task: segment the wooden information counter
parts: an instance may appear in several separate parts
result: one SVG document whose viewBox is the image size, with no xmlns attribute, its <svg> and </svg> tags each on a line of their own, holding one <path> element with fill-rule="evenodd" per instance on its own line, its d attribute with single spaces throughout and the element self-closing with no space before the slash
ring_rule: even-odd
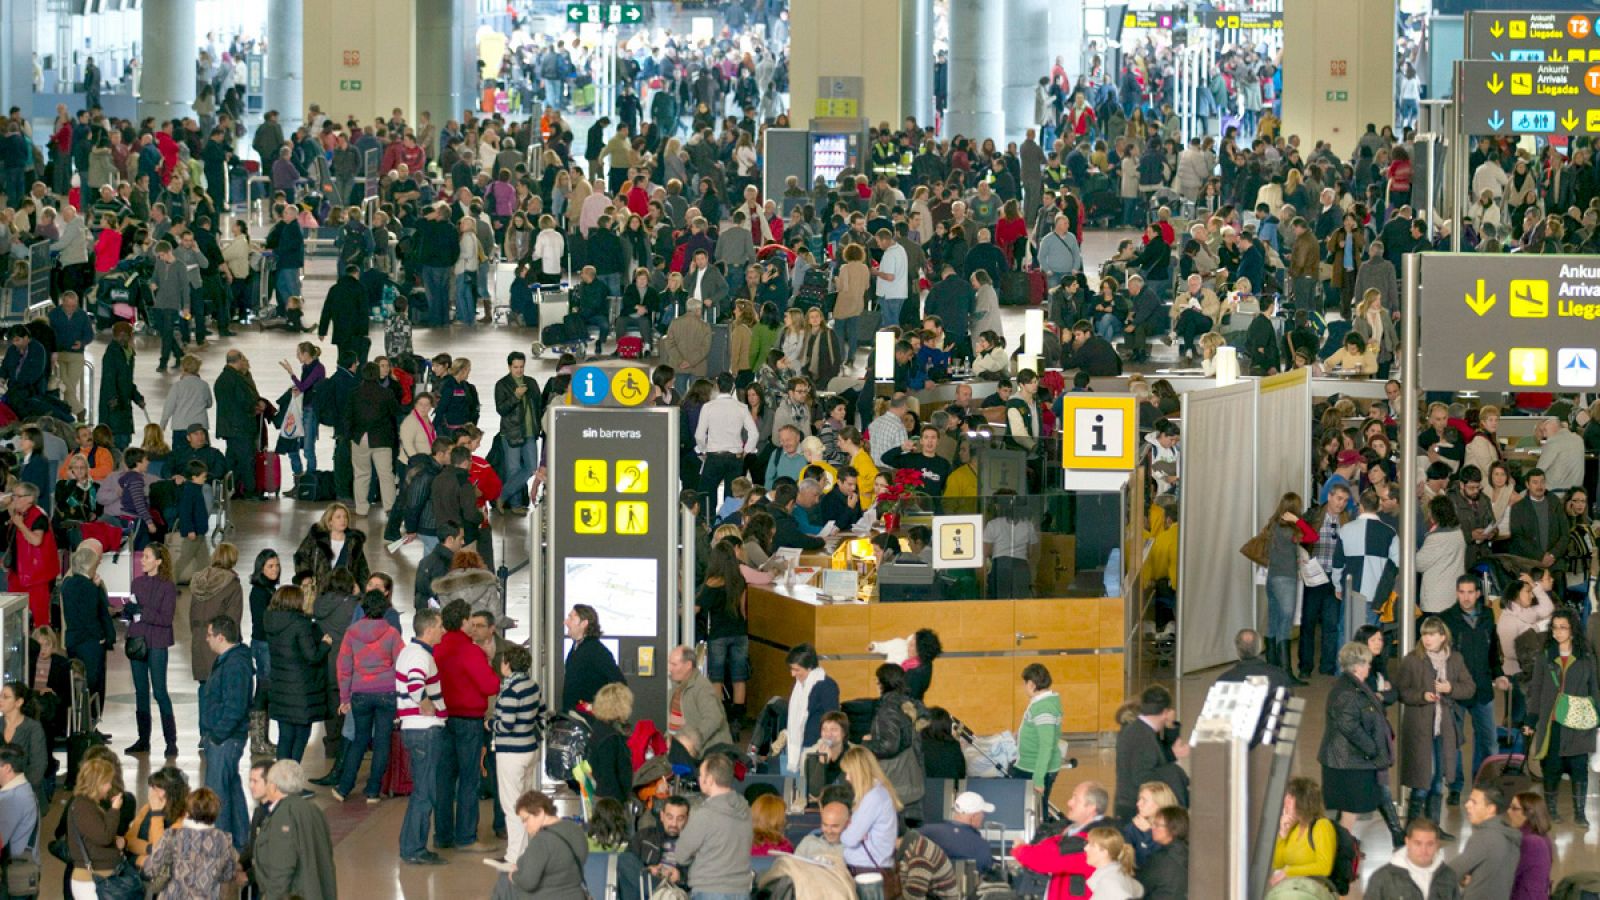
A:
<svg viewBox="0 0 1600 900">
<path fill-rule="evenodd" d="M 811 642 L 823 658 L 823 667 L 840 685 L 842 699 L 874 698 L 879 694 L 872 674 L 885 659 L 868 651 L 868 643 L 908 637 L 925 626 L 938 632 L 945 652 L 937 661 L 926 704 L 942 706 L 980 735 L 1017 728 L 1028 701 L 1019 675 L 1031 662 L 1046 665 L 1062 698 L 1064 733 L 1085 736 L 1116 731 L 1115 710 L 1127 700 L 1125 646 L 1130 623 L 1121 597 L 999 600 L 828 603 L 801 598 L 801 591 L 779 585 L 749 588 L 748 601 L 752 681 L 749 694 L 753 708 L 770 697 L 789 694 L 794 684 L 785 662 L 786 651 L 801 643 Z"/>
</svg>

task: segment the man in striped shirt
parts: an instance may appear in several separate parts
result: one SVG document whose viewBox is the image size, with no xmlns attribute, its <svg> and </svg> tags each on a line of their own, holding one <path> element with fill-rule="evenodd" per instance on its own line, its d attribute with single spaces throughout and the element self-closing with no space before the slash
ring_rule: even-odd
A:
<svg viewBox="0 0 1600 900">
<path fill-rule="evenodd" d="M 403 742 L 410 762 L 413 790 L 408 800 L 399 840 L 400 856 L 404 862 L 420 865 L 442 865 L 445 861 L 439 855 L 427 849 L 427 839 L 435 803 L 437 768 L 442 747 L 441 737 L 446 711 L 433 650 L 445 632 L 438 610 L 420 609 L 414 615 L 414 638 L 398 655 L 395 674 L 398 718 Z"/>
<path fill-rule="evenodd" d="M 540 726 L 546 712 L 539 687 L 531 677 L 531 654 L 526 648 L 512 644 L 500 652 L 498 670 L 503 680 L 501 690 L 493 704 L 492 730 L 497 796 L 508 820 L 515 818 L 515 804 L 521 793 L 527 768 L 532 764 L 539 745 Z M 504 871 L 512 871 L 527 842 L 526 830 L 520 826 L 507 829 L 508 843 L 504 859 L 493 863 Z"/>
</svg>

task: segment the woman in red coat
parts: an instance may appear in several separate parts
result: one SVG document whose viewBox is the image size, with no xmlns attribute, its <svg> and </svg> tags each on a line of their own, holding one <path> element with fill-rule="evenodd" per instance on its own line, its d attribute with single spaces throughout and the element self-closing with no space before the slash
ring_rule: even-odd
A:
<svg viewBox="0 0 1600 900">
<path fill-rule="evenodd" d="M 26 592 L 29 596 L 29 608 L 35 625 L 50 625 L 50 599 L 54 581 L 60 575 L 60 561 L 56 541 L 48 518 L 37 505 L 38 489 L 31 484 L 19 483 L 13 488 L 8 508 L 9 539 L 7 549 L 11 566 L 8 578 L 8 588 L 15 592 Z"/>
<path fill-rule="evenodd" d="M 1006 255 L 1008 266 L 1014 269 L 1018 267 L 1026 248 L 1027 224 L 1020 211 L 1017 200 L 1007 200 L 996 223 L 995 241 Z"/>
</svg>

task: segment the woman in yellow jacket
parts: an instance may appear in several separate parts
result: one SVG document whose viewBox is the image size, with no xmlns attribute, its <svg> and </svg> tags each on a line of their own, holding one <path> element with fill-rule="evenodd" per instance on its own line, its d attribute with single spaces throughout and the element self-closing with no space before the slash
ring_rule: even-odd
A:
<svg viewBox="0 0 1600 900">
<path fill-rule="evenodd" d="M 878 474 L 878 468 L 863 445 L 863 439 L 859 430 L 852 427 L 845 427 L 838 432 L 836 438 L 838 450 L 850 460 L 849 465 L 856 471 L 858 488 L 863 509 L 871 507 L 874 502 L 875 492 L 875 481 Z"/>
<path fill-rule="evenodd" d="M 944 511 L 949 514 L 970 514 L 978 512 L 978 478 L 975 458 L 969 441 L 958 441 L 955 457 L 956 466 L 945 480 L 945 490 L 943 496 Z"/>
<path fill-rule="evenodd" d="M 174 828 L 181 822 L 189 791 L 186 777 L 180 769 L 169 765 L 151 774 L 147 782 L 147 802 L 140 806 L 124 836 L 125 848 L 141 869 L 167 830 Z"/>
<path fill-rule="evenodd" d="M 1269 884 L 1274 886 L 1287 879 L 1304 877 L 1324 880 L 1331 875 L 1336 853 L 1337 835 L 1332 822 L 1325 817 L 1321 786 L 1312 778 L 1298 777 L 1290 780 L 1283 803 L 1283 809 L 1273 856 L 1273 870 Z"/>
</svg>

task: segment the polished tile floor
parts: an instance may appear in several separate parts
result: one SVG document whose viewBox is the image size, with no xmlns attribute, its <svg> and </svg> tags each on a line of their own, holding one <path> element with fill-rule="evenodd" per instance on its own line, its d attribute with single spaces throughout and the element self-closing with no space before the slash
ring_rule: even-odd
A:
<svg viewBox="0 0 1600 900">
<path fill-rule="evenodd" d="M 318 789 L 318 802 L 330 817 L 342 894 L 376 900 L 488 896 L 496 873 L 479 863 L 479 855 L 456 855 L 448 866 L 415 868 L 399 864 L 396 847 L 405 801 L 391 799 L 371 808 L 359 800 L 337 805 L 326 789 Z M 259 549 L 271 548 L 288 557 L 321 511 L 321 505 L 279 499 L 266 503 L 236 503 L 233 540 L 240 550 L 242 578 Z M 443 351 L 475 360 L 474 380 L 486 398 L 493 382 L 501 376 L 506 352 L 527 349 L 534 336 L 529 329 L 457 328 L 446 331 L 419 330 L 414 338 L 417 352 L 424 356 Z M 195 352 L 204 360 L 203 376 L 213 381 L 229 348 L 241 349 L 250 357 L 260 393 L 274 398 L 288 387 L 287 376 L 276 362 L 294 357 L 295 336 L 246 328 L 229 340 L 216 340 Z M 180 599 L 178 641 L 170 661 L 171 682 L 182 735 L 180 765 L 196 783 L 201 768 L 197 752 L 196 695 L 189 667 L 187 597 Z M 119 652 L 111 658 L 105 729 L 114 735 L 113 747 L 119 749 L 133 740 L 133 693 L 127 661 Z M 422 549 L 414 544 L 391 556 L 379 539 L 366 544 L 372 570 L 388 572 L 396 579 L 396 604 L 404 613 L 410 610 L 411 584 Z M 1062 805 L 1074 784 L 1085 778 L 1114 781 L 1114 759 L 1109 747 L 1075 747 L 1081 767 L 1057 783 L 1055 801 Z M 153 415 L 157 417 L 173 377 L 154 373 L 158 345 L 146 336 L 138 340 L 137 378 Z M 1567 826 L 1558 831 L 1558 871 L 1595 868 L 1594 840 Z M 1328 679 L 1322 679 L 1306 691 L 1313 712 L 1303 747 L 1296 753 L 1297 771 L 1316 776 L 1315 750 L 1322 733 L 1321 706 Z M 497 556 L 513 569 L 526 562 L 527 522 L 502 520 L 495 525 Z M 305 284 L 309 320 L 313 322 L 332 279 L 331 261 L 314 261 Z M 1360 835 L 1367 840 L 1369 869 L 1387 860 L 1387 837 L 1376 818 L 1362 824 Z M 1184 718 L 1192 722 L 1213 674 L 1185 679 L 1180 692 Z M 1085 241 L 1091 272 L 1113 251 L 1120 235 L 1098 232 Z M 525 624 L 529 617 L 515 613 L 528 603 L 528 571 L 524 568 L 511 578 L 508 610 Z M 147 760 L 123 756 L 126 783 L 142 797 L 149 770 Z M 317 730 L 306 754 L 306 769 L 315 776 L 327 771 Z M 104 566 L 111 590 L 124 589 L 130 572 L 126 555 L 120 564 Z M 1022 333 L 1021 314 L 1006 309 L 1006 330 L 1013 346 Z M 383 528 L 383 513 L 375 509 L 363 525 L 374 538 Z M 333 447 L 325 429 L 318 456 L 326 467 Z M 59 864 L 46 860 L 46 884 L 59 884 Z M 1455 831 L 1465 831 L 1458 809 L 1450 811 L 1445 823 Z M 486 401 L 483 428 L 491 433 L 497 415 Z M 549 363 L 529 367 L 542 380 L 552 372 Z M 492 841 L 486 803 L 481 835 Z M 59 813 L 59 803 L 46 822 L 47 835 Z M 526 631 L 512 633 L 514 639 L 526 639 Z"/>
</svg>

